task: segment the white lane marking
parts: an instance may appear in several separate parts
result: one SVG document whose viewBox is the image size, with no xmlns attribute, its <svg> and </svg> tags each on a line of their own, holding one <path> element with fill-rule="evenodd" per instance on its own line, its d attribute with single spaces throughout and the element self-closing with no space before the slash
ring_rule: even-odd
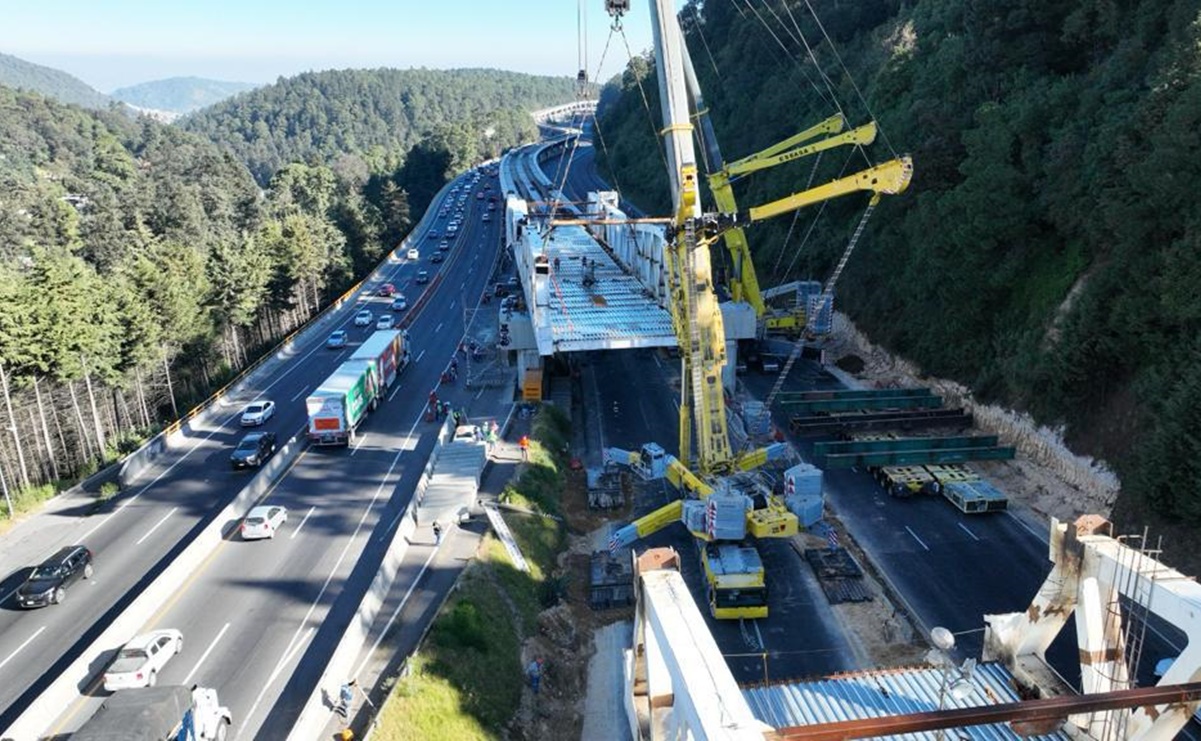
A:
<svg viewBox="0 0 1201 741">
<path fill-rule="evenodd" d="M 474 400 L 478 400 L 482 395 L 484 390 L 482 387 L 476 394 L 474 397 Z"/>
<path fill-rule="evenodd" d="M 362 433 L 364 434 L 357 435 L 357 439 L 353 449 L 350 454 L 352 456 L 355 454 L 364 441 L 366 437 L 366 433 Z"/>
<path fill-rule="evenodd" d="M 8 663 L 21 651 L 30 643 L 40 635 L 46 628 L 46 626 L 42 626 L 19 646 L 7 657 L 2 661 L 0 661 L 0 670 Z"/>
<path fill-rule="evenodd" d="M 300 391 L 297 394 L 290 398 L 289 402 L 294 402 L 303 396 L 307 395 L 308 391 L 307 387 L 302 387 Z"/>
<path fill-rule="evenodd" d="M 430 553 L 418 574 L 409 586 L 401 600 L 394 609 L 385 626 L 379 633 L 371 648 L 365 655 L 359 666 L 352 676 L 360 676 L 366 665 L 378 648 L 384 637 L 388 635 L 396 619 L 414 590 L 421 581 L 422 577 L 436 554 L 437 549 L 431 549 Z"/>
<path fill-rule="evenodd" d="M 1046 533 L 1038 532 L 1033 529 L 1024 521 L 1007 508 L 1004 512 L 1004 514 L 1010 517 L 1035 538 L 1044 544 L 1048 543 Z"/>
<path fill-rule="evenodd" d="M 336 562 L 331 569 L 318 594 L 314 598 L 288 644 L 289 650 L 297 642 L 317 607 L 323 600 L 325 594 L 359 534 L 378 499 L 399 461 L 402 451 L 398 451 L 366 506 L 354 530 L 346 540 L 345 544 Z"/>
<path fill-rule="evenodd" d="M 916 540 L 918 544 L 922 546 L 925 550 L 930 551 L 929 547 L 908 527 L 910 526 L 905 526 L 906 531 Z"/>
<path fill-rule="evenodd" d="M 980 538 L 974 534 L 971 530 L 961 523 L 957 523 L 959 528 L 960 528 L 970 536 L 973 540 L 980 541 Z"/>
<path fill-rule="evenodd" d="M 439 322 L 434 331 L 435 335 L 440 332 L 440 331 L 443 326 L 443 322 Z"/>
<path fill-rule="evenodd" d="M 184 685 L 188 685 L 191 679 L 204 663 L 228 629 L 231 623 L 226 622 L 192 669 L 180 684 Z"/>
<path fill-rule="evenodd" d="M 159 527 L 173 514 L 177 511 L 178 507 L 174 507 L 165 515 L 148 531 L 138 540 L 136 541 L 135 545 L 140 545 L 148 538 L 152 535 L 155 530 Z"/>
<path fill-rule="evenodd" d="M 420 423 L 423 415 L 419 414 L 406 436 L 406 442 L 401 446 L 401 450 L 415 450 L 416 445 L 413 439 L 413 434 L 415 430 Z M 381 542 L 388 538 L 388 535 L 409 509 L 406 507 L 397 514 L 382 533 L 378 541 Z"/>
<path fill-rule="evenodd" d="M 386 400 L 390 403 L 401 388 L 402 384 L 397 383 L 396 386 L 388 396 Z"/>
<path fill-rule="evenodd" d="M 424 355 L 425 353 L 425 349 L 423 349 L 416 358 L 413 362 L 415 363 L 419 362 Z"/>
<path fill-rule="evenodd" d="M 316 508 L 315 505 L 310 507 L 310 508 L 298 526 L 294 529 L 290 535 L 290 539 L 295 539 Z"/>
<path fill-rule="evenodd" d="M 245 715 L 245 719 L 236 736 L 243 736 L 247 725 L 251 720 L 255 711 L 261 702 L 268 689 L 278 677 L 283 668 L 287 665 L 313 633 L 314 628 L 310 627 L 302 638 L 287 650 L 272 672 L 249 710 Z"/>
<path fill-rule="evenodd" d="M 187 452 L 169 466 L 151 481 L 142 487 L 138 492 L 122 502 L 118 508 L 104 518 L 93 528 L 84 535 L 83 540 L 87 540 L 101 527 L 132 503 L 190 456 L 199 446 L 219 433 L 226 432 L 225 427 L 235 419 L 241 416 L 240 410 L 219 422 L 218 427 L 199 439 Z M 284 368 L 271 383 L 262 388 L 255 396 L 261 396 L 275 386 L 312 355 L 323 348 L 323 343 L 317 343 L 309 352 L 302 356 L 290 358 Z M 242 404 L 236 404 L 240 408 Z"/>
</svg>

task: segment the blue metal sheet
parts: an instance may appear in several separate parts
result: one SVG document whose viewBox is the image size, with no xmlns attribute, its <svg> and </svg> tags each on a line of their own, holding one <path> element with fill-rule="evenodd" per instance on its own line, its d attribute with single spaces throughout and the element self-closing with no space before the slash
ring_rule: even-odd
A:
<svg viewBox="0 0 1201 741">
<path fill-rule="evenodd" d="M 794 682 L 744 688 L 743 694 L 756 717 L 775 728 L 781 728 L 938 710 L 940 706 L 945 709 L 974 707 L 1015 702 L 1019 699 L 1013 688 L 1010 674 L 1002 664 L 979 664 L 970 680 L 975 691 L 961 700 L 942 692 L 943 670 L 926 667 L 889 670 L 876 670 L 805 682 Z M 1017 734 L 1006 723 L 957 729 L 947 737 L 976 741 L 1056 741 L 1070 738 L 1063 732 L 1039 736 L 1024 737 Z M 936 731 L 883 737 L 897 741 L 937 741 Z"/>
</svg>

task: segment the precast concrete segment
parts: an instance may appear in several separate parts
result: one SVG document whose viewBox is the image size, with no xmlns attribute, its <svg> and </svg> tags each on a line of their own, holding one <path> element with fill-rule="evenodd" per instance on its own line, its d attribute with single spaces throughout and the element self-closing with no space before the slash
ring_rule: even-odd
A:
<svg viewBox="0 0 1201 741">
<path fill-rule="evenodd" d="M 89 649 L 84 651 L 40 696 L 29 705 L 2 736 L 17 739 L 38 738 L 59 718 L 63 708 L 71 708 L 81 697 L 84 688 L 90 687 L 100 671 L 95 658 L 124 644 L 140 631 L 143 625 L 169 600 L 181 584 L 204 563 L 213 550 L 219 546 L 229 528 L 240 519 L 271 486 L 299 457 L 308 446 L 303 429 L 280 449 L 263 467 L 232 503 L 227 506 L 126 610 L 105 629 Z"/>
</svg>

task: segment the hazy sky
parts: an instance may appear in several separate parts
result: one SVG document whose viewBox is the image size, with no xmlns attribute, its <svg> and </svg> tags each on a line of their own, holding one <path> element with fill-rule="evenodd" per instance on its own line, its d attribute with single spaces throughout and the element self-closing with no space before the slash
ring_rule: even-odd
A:
<svg viewBox="0 0 1201 741">
<path fill-rule="evenodd" d="M 174 76 L 196 76 L 261 84 L 308 70 L 379 67 L 491 67 L 537 74 L 574 76 L 579 68 L 576 0 L 298 0 L 60 0 L 50 3 L 27 1 L 6 3 L 0 28 L 0 52 L 64 70 L 106 93 L 118 87 Z M 594 79 L 611 25 L 602 0 L 585 0 L 589 76 Z M 651 46 L 648 0 L 633 0 L 623 26 L 632 52 L 637 53 Z M 623 41 L 615 34 L 601 71 L 602 82 L 625 67 L 627 56 Z"/>
</svg>

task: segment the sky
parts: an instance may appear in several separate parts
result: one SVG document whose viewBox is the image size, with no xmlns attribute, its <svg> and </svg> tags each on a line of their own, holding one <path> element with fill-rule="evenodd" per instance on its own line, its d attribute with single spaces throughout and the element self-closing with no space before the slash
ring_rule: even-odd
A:
<svg viewBox="0 0 1201 741">
<path fill-rule="evenodd" d="M 68 72 L 100 91 L 181 75 L 265 84 L 305 71 L 335 68 L 414 67 L 444 68 L 487 67 L 537 74 L 575 77 L 580 68 L 576 0 L 296 0 L 59 0 L 55 2 L 6 2 L 0 32 L 0 52 Z M 623 69 L 629 57 L 620 35 L 614 35 L 602 65 L 601 54 L 611 30 L 603 0 L 585 0 L 587 67 L 590 79 L 604 81 Z M 645 0 L 634 0 L 623 24 L 630 49 L 635 54 L 651 47 L 650 14 Z"/>
</svg>

